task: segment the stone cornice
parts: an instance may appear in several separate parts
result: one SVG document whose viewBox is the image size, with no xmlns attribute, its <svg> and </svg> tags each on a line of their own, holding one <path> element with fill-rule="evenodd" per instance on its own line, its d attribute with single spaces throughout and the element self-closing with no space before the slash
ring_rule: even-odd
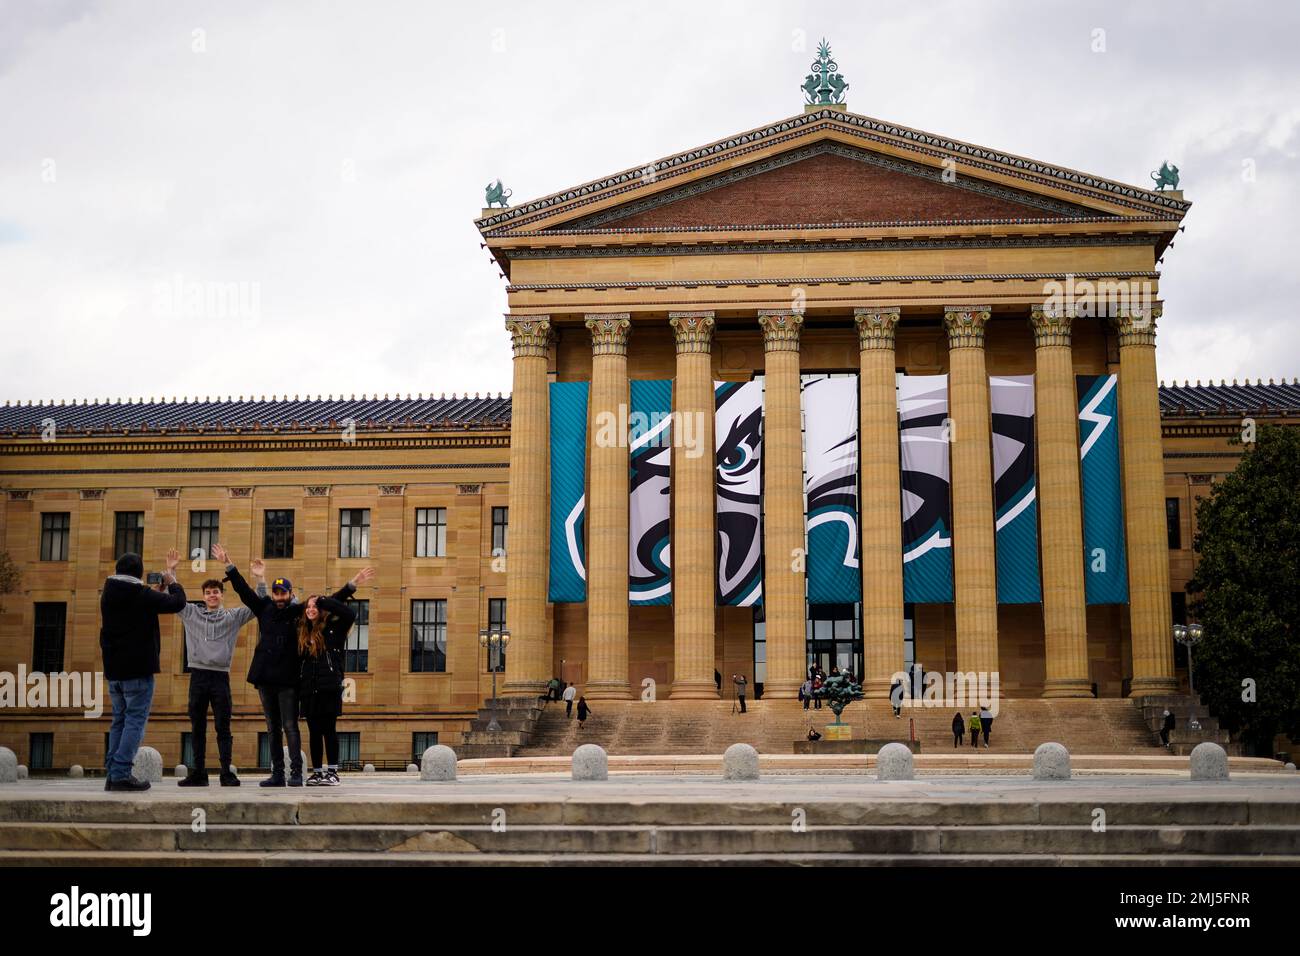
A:
<svg viewBox="0 0 1300 956">
<path fill-rule="evenodd" d="M 254 454 L 270 452 L 338 452 L 483 448 L 504 448 L 509 446 L 508 430 L 498 425 L 492 430 L 502 434 L 488 435 L 477 433 L 422 437 L 403 432 L 390 437 L 359 433 L 355 441 L 343 442 L 331 432 L 329 437 L 286 436 L 282 438 L 257 438 L 217 440 L 157 440 L 144 438 L 92 439 L 63 439 L 52 443 L 30 440 L 0 441 L 0 456 L 65 456 L 119 454 L 137 455 L 148 454 Z"/>
<path fill-rule="evenodd" d="M 79 468 L 57 469 L 0 470 L 0 476 L 18 479 L 39 476 L 139 475 L 145 476 L 191 474 L 235 474 L 256 473 L 263 474 L 286 473 L 369 472 L 466 470 L 487 469 L 508 469 L 509 461 L 499 461 L 430 463 L 422 462 L 343 464 L 322 464 L 279 466 L 254 465 L 232 466 L 171 466 L 164 468 Z M 179 489 L 158 489 L 171 492 Z"/>
<path fill-rule="evenodd" d="M 799 351 L 800 329 L 803 322 L 803 314 L 792 310 L 764 310 L 759 312 L 758 321 L 763 333 L 764 352 Z"/>
<path fill-rule="evenodd" d="M 714 311 L 698 311 L 696 312 L 670 312 L 668 319 L 674 333 L 677 354 L 701 353 L 708 355 L 711 351 L 711 342 L 715 324 Z"/>
<path fill-rule="evenodd" d="M 990 305 L 946 305 L 944 309 L 943 323 L 948 336 L 949 348 L 983 348 L 985 325 L 991 316 Z"/>
<path fill-rule="evenodd" d="M 895 346 L 895 331 L 900 318 L 900 308 L 896 307 L 863 307 L 854 309 L 854 320 L 858 330 L 860 351 L 883 349 L 892 351 Z"/>
<path fill-rule="evenodd" d="M 1071 347 L 1071 327 L 1076 313 L 1071 309 L 1054 309 L 1032 308 L 1029 322 L 1034 332 L 1036 347 L 1062 346 Z"/>
<path fill-rule="evenodd" d="M 759 277 L 713 278 L 635 281 L 615 280 L 596 282 L 538 283 L 507 285 L 507 293 L 526 291 L 570 291 L 580 289 L 598 290 L 621 289 L 701 288 L 724 288 L 732 286 L 798 286 L 813 287 L 821 285 L 876 284 L 891 282 L 965 282 L 985 280 L 990 281 L 1067 281 L 1072 275 L 1074 279 L 1140 279 L 1159 280 L 1159 272 L 1109 272 L 1047 273 L 887 274 L 866 275 Z"/>
<path fill-rule="evenodd" d="M 552 329 L 549 316 L 519 316 L 507 314 L 505 318 L 505 326 L 511 335 L 514 358 L 530 356 L 546 357 L 552 338 Z"/>
<path fill-rule="evenodd" d="M 1155 347 L 1157 323 L 1162 314 L 1162 303 L 1157 301 L 1147 308 L 1126 308 L 1119 311 L 1111 320 L 1117 332 L 1118 343 L 1121 348 L 1134 346 Z"/>
<path fill-rule="evenodd" d="M 591 331 L 593 356 L 613 355 L 626 356 L 631 329 L 630 313 L 590 313 L 585 315 L 585 327 Z"/>
</svg>

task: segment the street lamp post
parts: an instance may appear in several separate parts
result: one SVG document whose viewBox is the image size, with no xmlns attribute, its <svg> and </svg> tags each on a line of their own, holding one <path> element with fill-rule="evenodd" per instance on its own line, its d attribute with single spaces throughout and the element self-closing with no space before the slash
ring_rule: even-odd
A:
<svg viewBox="0 0 1300 956">
<path fill-rule="evenodd" d="M 1203 637 L 1203 629 L 1202 625 L 1194 623 L 1188 626 L 1178 625 L 1173 625 L 1173 635 L 1175 640 L 1186 647 L 1188 654 L 1189 682 L 1189 693 L 1195 695 L 1193 679 L 1193 649 Z"/>
<path fill-rule="evenodd" d="M 492 716 L 487 729 L 491 732 L 499 732 L 501 728 L 497 718 L 497 663 L 501 654 L 506 648 L 510 639 L 510 632 L 503 628 L 490 628 L 481 630 L 479 635 L 480 645 L 487 650 L 487 657 L 492 676 Z"/>
</svg>

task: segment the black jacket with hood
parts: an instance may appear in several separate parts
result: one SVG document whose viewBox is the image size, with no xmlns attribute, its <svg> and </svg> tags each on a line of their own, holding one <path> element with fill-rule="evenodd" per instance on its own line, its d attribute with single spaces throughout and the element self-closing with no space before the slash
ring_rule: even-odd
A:
<svg viewBox="0 0 1300 956">
<path fill-rule="evenodd" d="M 325 652 L 316 656 L 299 649 L 299 696 L 305 702 L 314 692 L 333 698 L 339 696 L 343 684 L 346 638 L 356 619 L 356 612 L 344 602 L 319 595 L 316 600 L 316 606 L 321 612 L 329 615 L 323 630 Z"/>
<path fill-rule="evenodd" d="M 157 591 L 132 575 L 116 574 L 106 579 L 101 597 L 101 622 L 100 643 L 104 664 L 104 678 L 110 681 L 132 680 L 151 676 L 160 672 L 160 641 L 159 614 L 178 614 L 187 603 L 183 586 L 174 581 L 165 592 Z"/>
</svg>

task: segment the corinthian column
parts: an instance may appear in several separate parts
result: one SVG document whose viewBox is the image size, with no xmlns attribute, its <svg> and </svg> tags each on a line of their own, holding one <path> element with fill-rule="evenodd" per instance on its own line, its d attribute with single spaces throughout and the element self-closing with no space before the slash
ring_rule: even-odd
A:
<svg viewBox="0 0 1300 956">
<path fill-rule="evenodd" d="M 551 674 L 551 638 L 546 621 L 548 542 L 548 464 L 549 450 L 548 353 L 552 331 L 548 316 L 506 316 L 505 326 L 512 336 L 513 360 L 509 498 L 510 533 L 507 560 L 507 617 L 512 638 L 503 692 L 507 695 L 541 695 Z"/>
<path fill-rule="evenodd" d="M 1158 302 L 1151 308 L 1126 310 L 1113 320 L 1119 339 L 1120 367 L 1118 382 L 1125 496 L 1125 520 L 1127 537 L 1133 677 L 1130 696 L 1138 697 L 1175 691 L 1167 536 L 1164 515 L 1164 475 L 1155 360 L 1155 327 L 1163 306 Z"/>
<path fill-rule="evenodd" d="M 1046 676 L 1043 697 L 1091 697 L 1088 665 L 1077 409 L 1071 342 L 1072 311 L 1034 308 L 1030 319 L 1036 343 L 1035 408 L 1039 476 L 1038 489 L 1041 541 Z"/>
<path fill-rule="evenodd" d="M 888 698 L 893 674 L 903 669 L 903 636 L 904 618 L 902 568 L 901 503 L 899 460 L 895 338 L 900 312 L 898 308 L 856 308 L 855 319 L 859 335 L 860 355 L 859 395 L 861 464 L 860 516 L 864 673 L 863 688 L 867 698 Z"/>
<path fill-rule="evenodd" d="M 953 532 L 957 653 L 959 671 L 995 672 L 998 667 L 994 496 L 991 457 L 991 422 L 989 388 L 984 349 L 984 329 L 990 317 L 990 306 L 945 306 L 944 322 L 949 342 L 951 416 L 953 420 L 952 438 Z"/>
<path fill-rule="evenodd" d="M 674 659 L 673 699 L 717 699 L 719 693 L 713 679 L 715 660 L 715 584 L 714 523 L 715 461 L 713 434 L 714 402 L 711 362 L 711 341 L 714 325 L 714 312 L 670 312 L 668 320 L 675 333 L 676 351 L 675 404 L 680 429 L 682 420 L 689 415 L 693 426 L 682 434 L 693 434 L 698 444 L 692 448 L 675 448 L 672 495 L 674 515 L 672 548 L 673 568 Z"/>
<path fill-rule="evenodd" d="M 629 392 L 627 369 L 627 344 L 631 326 L 628 313 L 586 315 L 585 325 L 591 331 L 593 351 L 592 378 L 593 446 L 591 450 L 590 512 L 589 519 L 588 675 L 584 696 L 593 699 L 629 699 L 628 611 L 629 599 L 629 465 L 626 427 Z"/>
<path fill-rule="evenodd" d="M 764 696 L 775 699 L 796 698 L 805 672 L 806 652 L 805 552 L 799 339 L 802 316 L 791 311 L 761 311 L 758 319 L 764 335 L 765 365 L 764 412 L 764 592 L 767 664 Z"/>
</svg>

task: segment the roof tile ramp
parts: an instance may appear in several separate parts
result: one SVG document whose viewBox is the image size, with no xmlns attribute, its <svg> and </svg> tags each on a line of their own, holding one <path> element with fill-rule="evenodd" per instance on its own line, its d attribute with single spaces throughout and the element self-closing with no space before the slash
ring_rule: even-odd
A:
<svg viewBox="0 0 1300 956">
<path fill-rule="evenodd" d="M 729 701 L 664 701 L 649 703 L 638 701 L 593 701 L 591 715 L 582 729 L 558 707 L 544 710 L 529 744 L 516 751 L 516 756 L 566 756 L 583 743 L 597 743 L 613 755 L 689 755 L 720 754 L 733 743 L 749 743 L 765 754 L 792 754 L 794 741 L 805 739 L 810 725 L 820 729 L 835 719 L 828 708 L 805 710 L 797 700 L 763 700 L 750 702 L 744 715 Z M 1077 754 L 1140 754 L 1164 753 L 1133 701 L 1118 699 L 1010 699 L 1001 701 L 986 750 L 981 739 L 978 750 L 983 753 L 1031 754 L 1040 743 L 1054 740 Z M 897 719 L 887 701 L 856 701 L 843 714 L 855 738 L 906 740 L 914 728 L 924 754 L 955 750 L 951 727 L 955 706 L 909 708 Z M 972 750 L 967 734 L 959 746 Z"/>
<path fill-rule="evenodd" d="M 1293 378 L 1289 384 L 1285 379 L 1276 385 L 1272 379 L 1266 384 L 1258 380 L 1253 384 L 1247 380 L 1239 385 L 1235 379 L 1229 384 L 1222 381 L 1217 386 L 1212 382 L 1202 385 L 1199 380 L 1193 386 L 1187 383 L 1166 385 L 1162 382 L 1158 390 L 1161 415 L 1201 414 L 1268 411 L 1300 411 L 1300 382 Z"/>
</svg>

